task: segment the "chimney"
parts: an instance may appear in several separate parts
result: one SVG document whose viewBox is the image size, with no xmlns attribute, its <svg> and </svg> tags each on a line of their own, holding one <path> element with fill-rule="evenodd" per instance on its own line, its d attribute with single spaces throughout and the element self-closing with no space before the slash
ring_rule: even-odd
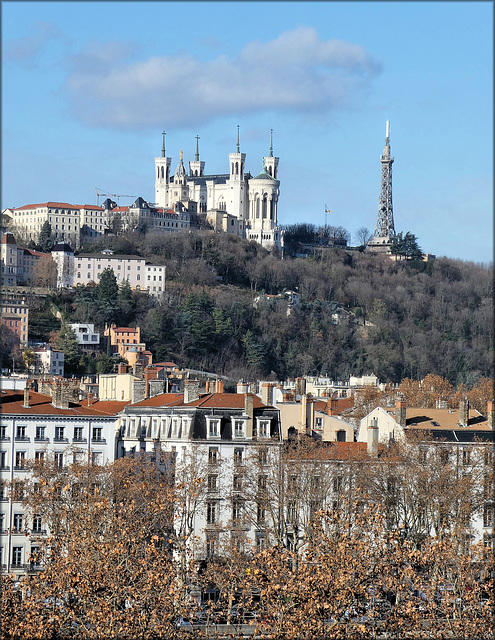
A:
<svg viewBox="0 0 495 640">
<path fill-rule="evenodd" d="M 406 410 L 407 404 L 405 400 L 396 400 L 396 421 L 403 429 L 406 425 Z"/>
<path fill-rule="evenodd" d="M 306 382 L 305 378 L 296 378 L 295 383 L 295 394 L 298 395 L 305 395 L 306 391 Z"/>
<path fill-rule="evenodd" d="M 164 381 L 159 379 L 153 379 L 149 381 L 149 390 L 148 397 L 151 398 L 158 395 L 162 394 L 164 391 Z"/>
<path fill-rule="evenodd" d="M 131 403 L 134 404 L 141 401 L 146 399 L 146 382 L 143 380 L 133 380 L 132 383 L 131 399 Z"/>
<path fill-rule="evenodd" d="M 29 408 L 30 406 L 29 401 L 30 381 L 26 379 L 26 385 L 24 389 L 24 398 L 23 407 L 25 408 Z"/>
<path fill-rule="evenodd" d="M 327 400 L 327 409 L 328 415 L 333 416 L 335 416 L 339 414 L 338 407 L 338 403 L 337 399 L 333 397 L 329 397 Z"/>
<path fill-rule="evenodd" d="M 126 374 L 129 366 L 123 363 L 119 363 L 117 369 L 117 373 L 120 374 Z"/>
<path fill-rule="evenodd" d="M 224 381 L 220 379 L 218 380 L 217 381 L 217 393 L 222 394 L 224 393 Z"/>
<path fill-rule="evenodd" d="M 307 431 L 307 397 L 308 396 L 304 395 L 301 397 L 300 408 L 301 406 L 300 415 L 300 424 L 301 426 L 300 431 L 306 433 Z"/>
<path fill-rule="evenodd" d="M 90 406 L 93 400 L 93 394 L 92 392 L 88 392 L 87 397 L 87 405 Z"/>
<path fill-rule="evenodd" d="M 267 405 L 271 405 L 272 403 L 272 396 L 273 384 L 269 383 L 262 383 L 261 388 L 261 399 L 263 403 Z"/>
<path fill-rule="evenodd" d="M 143 379 L 144 374 L 143 371 L 143 366 L 142 362 L 139 362 L 139 361 L 134 364 L 133 369 L 133 375 L 138 378 Z"/>
<path fill-rule="evenodd" d="M 187 404 L 194 401 L 199 399 L 199 380 L 185 379 L 184 382 L 184 403 Z"/>
<path fill-rule="evenodd" d="M 54 381 L 52 385 L 52 405 L 57 408 L 65 409 L 69 409 L 69 401 L 71 390 L 68 382 L 62 381 Z"/>
<path fill-rule="evenodd" d="M 250 439 L 252 438 L 253 434 L 254 410 L 254 395 L 250 393 L 246 393 L 244 397 L 245 397 L 245 407 L 244 412 L 248 419 L 246 422 L 246 437 Z"/>
<path fill-rule="evenodd" d="M 144 378 L 146 385 L 146 397 L 148 398 L 150 394 L 149 393 L 149 381 L 157 379 L 158 375 L 158 371 L 157 371 L 156 367 L 146 367 L 144 370 Z"/>
<path fill-rule="evenodd" d="M 245 394 L 249 392 L 249 385 L 241 380 L 237 382 L 237 393 L 240 394 Z"/>
<path fill-rule="evenodd" d="M 208 380 L 206 380 L 205 387 L 205 393 L 209 394 L 210 392 L 210 381 Z"/>
<path fill-rule="evenodd" d="M 377 457 L 378 453 L 378 447 L 379 431 L 378 422 L 377 418 L 372 418 L 371 422 L 368 426 L 367 431 L 367 452 L 370 457 Z"/>
<path fill-rule="evenodd" d="M 467 426 L 468 424 L 469 412 L 469 404 L 468 400 L 465 398 L 459 402 L 459 424 L 462 426 Z"/>
<path fill-rule="evenodd" d="M 494 401 L 492 400 L 487 402 L 487 417 L 488 427 L 493 430 L 494 428 L 494 422 L 493 409 Z"/>
</svg>

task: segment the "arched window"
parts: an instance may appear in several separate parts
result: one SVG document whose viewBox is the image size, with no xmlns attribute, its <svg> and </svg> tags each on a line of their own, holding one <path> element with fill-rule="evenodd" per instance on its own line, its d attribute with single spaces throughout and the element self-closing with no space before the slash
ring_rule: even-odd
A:
<svg viewBox="0 0 495 640">
<path fill-rule="evenodd" d="M 262 218 L 266 218 L 267 216 L 267 194 L 264 194 L 263 198 L 262 211 Z"/>
<path fill-rule="evenodd" d="M 269 169 L 269 174 L 272 175 L 272 166 L 270 166 Z"/>
<path fill-rule="evenodd" d="M 255 208 L 256 218 L 259 218 L 260 216 L 260 201 L 259 197 L 256 197 L 256 201 Z"/>
<path fill-rule="evenodd" d="M 237 161 L 235 164 L 235 172 L 237 176 L 239 172 L 239 164 Z"/>
<path fill-rule="evenodd" d="M 233 176 L 234 172 L 234 163 L 232 163 L 231 168 L 231 173 Z"/>
</svg>

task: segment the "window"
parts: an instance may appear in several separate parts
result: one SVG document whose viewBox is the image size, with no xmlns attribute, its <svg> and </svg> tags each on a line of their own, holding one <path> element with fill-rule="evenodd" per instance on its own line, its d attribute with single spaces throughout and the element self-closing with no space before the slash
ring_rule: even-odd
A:
<svg viewBox="0 0 495 640">
<path fill-rule="evenodd" d="M 79 441 L 84 441 L 83 434 L 83 427 L 74 427 L 74 436 L 73 440 L 76 441 L 81 442 Z"/>
<path fill-rule="evenodd" d="M 218 476 L 216 475 L 208 475 L 208 491 L 211 492 L 216 492 L 218 489 Z"/>
<path fill-rule="evenodd" d="M 5 470 L 6 468 L 7 470 L 6 461 L 6 453 L 5 451 L 1 451 L 0 454 L 0 468 Z"/>
<path fill-rule="evenodd" d="M 63 466 L 64 459 L 63 458 L 64 454 L 61 452 L 56 452 L 54 455 L 54 460 L 55 464 L 58 468 L 62 468 Z"/>
<path fill-rule="evenodd" d="M 264 446 L 263 448 L 259 450 L 259 455 L 258 453 L 259 459 L 259 463 L 262 465 L 266 465 L 268 461 L 267 450 Z"/>
<path fill-rule="evenodd" d="M 208 557 L 212 557 L 215 553 L 216 536 L 207 536 L 206 541 L 206 552 Z M 205 596 L 210 595 L 212 594 L 205 594 Z"/>
<path fill-rule="evenodd" d="M 18 425 L 17 427 L 16 434 L 16 439 L 19 440 L 27 440 L 26 433 L 26 426 L 22 426 Z"/>
<path fill-rule="evenodd" d="M 236 438 L 240 438 L 244 437 L 244 421 L 240 420 L 235 420 L 234 423 L 234 437 Z"/>
<path fill-rule="evenodd" d="M 232 507 L 232 519 L 235 523 L 239 521 L 241 517 L 242 503 L 239 501 L 234 501 Z"/>
<path fill-rule="evenodd" d="M 42 531 L 42 517 L 39 515 L 35 515 L 33 518 L 33 527 L 32 529 L 33 533 L 41 533 Z"/>
<path fill-rule="evenodd" d="M 468 465 L 470 461 L 470 451 L 466 449 L 463 449 L 462 454 L 462 464 L 464 465 Z"/>
<path fill-rule="evenodd" d="M 267 488 L 267 477 L 266 475 L 262 475 L 258 477 L 258 488 L 259 492 L 265 492 Z"/>
<path fill-rule="evenodd" d="M 95 465 L 101 466 L 102 464 L 102 452 L 92 452 L 92 464 Z"/>
<path fill-rule="evenodd" d="M 333 491 L 336 493 L 340 492 L 342 488 L 342 477 L 337 477 L 333 479 Z"/>
<path fill-rule="evenodd" d="M 1 425 L 0 428 L 0 440 L 7 440 L 8 438 L 6 434 L 6 427 L 5 425 Z"/>
<path fill-rule="evenodd" d="M 13 529 L 18 532 L 22 531 L 23 527 L 23 514 L 17 513 L 15 513 L 13 519 Z"/>
<path fill-rule="evenodd" d="M 73 454 L 73 463 L 76 464 L 82 464 L 84 459 L 84 455 L 83 451 L 75 451 Z"/>
<path fill-rule="evenodd" d="M 217 519 L 217 503 L 213 502 L 208 502 L 207 505 L 207 512 L 206 516 L 207 524 L 212 525 L 216 523 Z"/>
<path fill-rule="evenodd" d="M 101 442 L 103 441 L 102 434 L 102 428 L 100 427 L 94 427 L 92 431 L 92 440 L 95 442 Z"/>
<path fill-rule="evenodd" d="M 14 567 L 18 567 L 22 566 L 22 559 L 23 547 L 21 546 L 15 546 L 14 548 L 13 546 L 12 557 L 12 564 Z"/>
<path fill-rule="evenodd" d="M 45 452 L 43 451 L 36 451 L 35 454 L 35 461 L 42 462 L 44 461 Z"/>
<path fill-rule="evenodd" d="M 24 469 L 25 467 L 25 456 L 26 452 L 24 451 L 16 451 L 15 458 L 15 467 L 18 469 Z"/>
<path fill-rule="evenodd" d="M 210 438 L 213 437 L 219 437 L 220 433 L 219 424 L 220 426 L 220 421 L 218 420 L 211 420 L 211 418 L 208 422 L 208 435 Z"/>
<path fill-rule="evenodd" d="M 495 508 L 493 504 L 487 504 L 484 506 L 483 521 L 483 527 L 490 527 L 494 526 L 495 518 L 494 519 L 495 513 Z"/>
<path fill-rule="evenodd" d="M 216 464 L 218 461 L 218 448 L 216 447 L 210 447 L 208 453 L 208 463 L 211 464 Z"/>
<path fill-rule="evenodd" d="M 64 435 L 64 427 L 56 426 L 55 429 L 55 441 L 63 441 L 65 440 Z"/>
<path fill-rule="evenodd" d="M 345 442 L 346 440 L 346 431 L 344 430 L 338 430 L 336 434 L 336 438 L 338 442 Z"/>
<path fill-rule="evenodd" d="M 234 464 L 237 465 L 241 465 L 243 461 L 243 449 L 241 448 L 235 448 L 234 451 Z"/>
<path fill-rule="evenodd" d="M 270 435 L 269 425 L 269 421 L 267 420 L 260 420 L 258 424 L 258 437 L 264 438 L 268 438 Z"/>
<path fill-rule="evenodd" d="M 37 426 L 36 429 L 36 433 L 35 440 L 39 441 L 43 441 L 46 439 L 45 436 L 45 427 L 43 426 Z"/>
<path fill-rule="evenodd" d="M 257 507 L 257 521 L 258 525 L 264 524 L 266 515 L 266 510 L 262 504 L 258 502 Z"/>
<path fill-rule="evenodd" d="M 233 491 L 238 492 L 242 491 L 242 477 L 238 475 L 234 475 L 233 480 Z"/>
<path fill-rule="evenodd" d="M 321 429 L 323 426 L 323 418 L 321 417 L 316 417 L 315 420 L 315 427 Z"/>
</svg>

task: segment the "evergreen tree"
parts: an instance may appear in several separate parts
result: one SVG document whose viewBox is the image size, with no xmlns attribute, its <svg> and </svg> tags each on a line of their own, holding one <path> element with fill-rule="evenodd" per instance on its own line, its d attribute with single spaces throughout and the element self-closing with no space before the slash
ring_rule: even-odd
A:
<svg viewBox="0 0 495 640">
<path fill-rule="evenodd" d="M 56 338 L 56 348 L 60 349 L 64 354 L 64 364 L 66 373 L 76 373 L 80 359 L 78 351 L 78 344 L 76 335 L 72 328 L 67 323 L 63 322 L 60 330 Z"/>
<path fill-rule="evenodd" d="M 112 268 L 108 267 L 102 271 L 97 288 L 98 299 L 110 302 L 116 302 L 119 294 L 119 289 L 116 277 Z"/>
<path fill-rule="evenodd" d="M 50 252 L 55 244 L 55 240 L 53 235 L 52 230 L 51 224 L 47 221 L 45 221 L 42 226 L 40 232 L 38 236 L 38 240 L 37 244 L 39 251 L 46 253 Z"/>
<path fill-rule="evenodd" d="M 394 236 L 393 243 L 391 249 L 392 254 L 404 256 L 407 259 L 422 259 L 422 251 L 418 244 L 416 236 L 410 232 L 406 232 L 405 236 L 402 232 L 400 232 Z"/>
</svg>

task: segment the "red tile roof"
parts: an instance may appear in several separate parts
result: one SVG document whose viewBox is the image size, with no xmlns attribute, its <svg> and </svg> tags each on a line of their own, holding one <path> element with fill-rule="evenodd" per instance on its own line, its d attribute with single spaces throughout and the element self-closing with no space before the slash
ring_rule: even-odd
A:
<svg viewBox="0 0 495 640">
<path fill-rule="evenodd" d="M 243 409 L 245 405 L 245 398 L 244 394 L 230 393 L 214 393 L 201 395 L 199 399 L 188 403 L 184 403 L 184 393 L 164 393 L 134 404 L 131 406 L 148 407 L 173 406 L 195 407 L 208 408 Z M 270 405 L 263 404 L 257 395 L 253 395 L 254 401 L 253 405 L 255 409 L 263 408 Z"/>
<path fill-rule="evenodd" d="M 68 410 L 52 406 L 52 400 L 50 395 L 43 394 L 32 391 L 29 392 L 29 407 L 24 407 L 24 391 L 6 390 L 1 392 L 0 397 L 0 414 L 5 415 L 15 414 L 21 416 L 39 415 L 82 416 L 99 416 L 103 417 L 108 416 L 115 415 L 122 410 L 124 406 L 129 403 L 123 402 L 96 402 L 88 406 L 86 401 L 79 403 L 70 403 Z"/>
<path fill-rule="evenodd" d="M 172 406 L 183 405 L 183 393 L 163 393 L 136 403 L 130 406 L 137 407 L 151 407 Z"/>
<path fill-rule="evenodd" d="M 58 202 L 48 202 L 44 203 L 34 204 L 29 204 L 24 206 L 13 209 L 16 211 L 30 209 L 34 209 L 43 207 L 48 208 L 58 208 L 78 210 L 80 209 L 80 205 L 73 205 L 68 203 Z"/>
</svg>

